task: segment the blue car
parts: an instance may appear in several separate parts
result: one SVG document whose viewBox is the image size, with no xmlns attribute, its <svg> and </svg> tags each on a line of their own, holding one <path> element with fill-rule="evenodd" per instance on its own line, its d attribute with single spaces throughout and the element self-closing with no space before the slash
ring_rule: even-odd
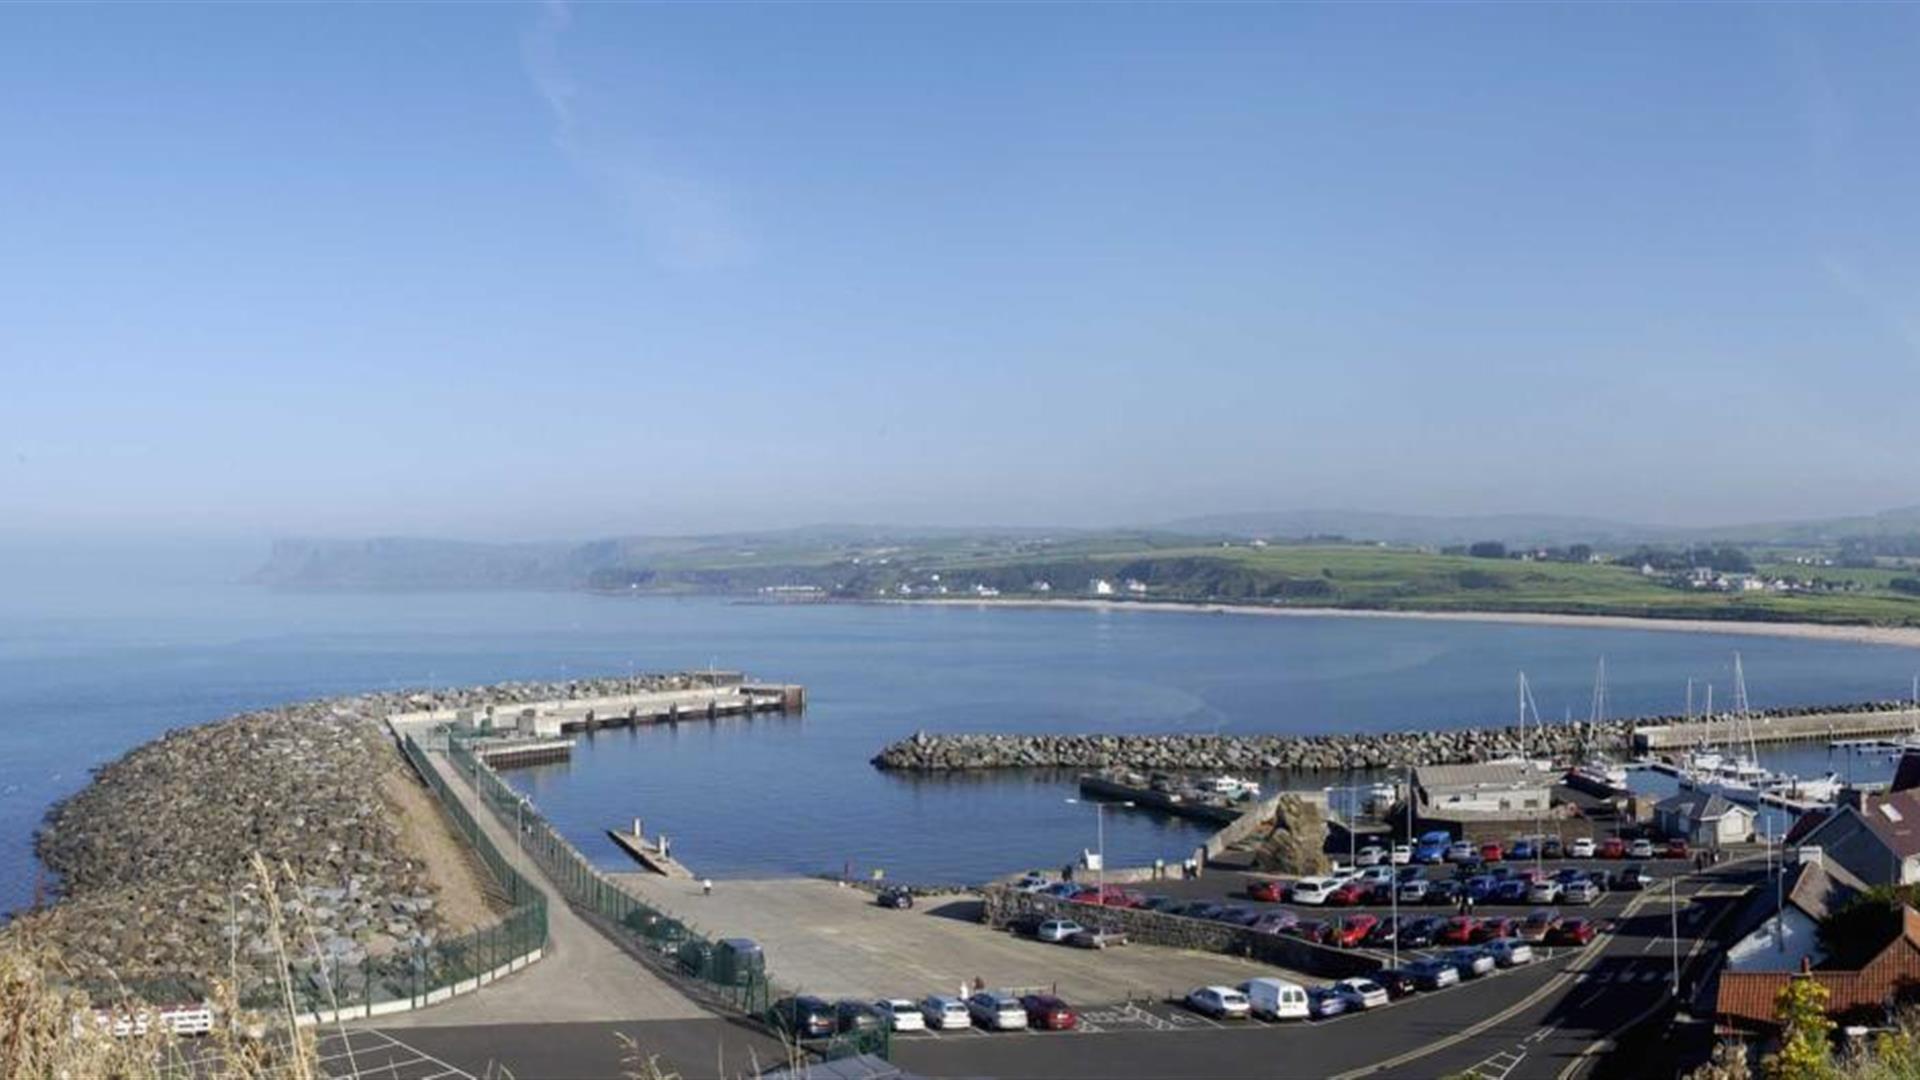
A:
<svg viewBox="0 0 1920 1080">
<path fill-rule="evenodd" d="M 1422 835 L 1415 846 L 1413 857 L 1415 861 L 1424 864 L 1438 864 L 1444 861 L 1451 842 L 1450 834 L 1443 831 L 1434 831 Z"/>
<path fill-rule="evenodd" d="M 1328 986 L 1312 988 L 1308 991 L 1310 1016 L 1315 1019 L 1324 1019 L 1344 1013 L 1348 1007 L 1345 997 Z"/>
<path fill-rule="evenodd" d="M 1487 900 L 1493 892 L 1497 885 L 1496 879 L 1490 876 L 1482 875 L 1471 878 L 1466 884 L 1466 894 L 1477 903 Z"/>
<path fill-rule="evenodd" d="M 1530 839 L 1519 839 L 1514 842 L 1507 852 L 1507 859 L 1512 860 L 1526 860 L 1535 858 L 1536 852 L 1535 842 Z"/>
<path fill-rule="evenodd" d="M 1508 878 L 1500 882 L 1493 892 L 1492 898 L 1495 902 L 1512 903 L 1525 902 L 1529 896 L 1529 885 L 1526 880 L 1518 878 Z"/>
</svg>

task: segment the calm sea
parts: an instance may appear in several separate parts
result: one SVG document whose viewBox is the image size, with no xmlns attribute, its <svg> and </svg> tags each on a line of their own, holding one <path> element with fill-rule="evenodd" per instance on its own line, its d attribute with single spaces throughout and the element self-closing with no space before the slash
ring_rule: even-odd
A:
<svg viewBox="0 0 1920 1080">
<path fill-rule="evenodd" d="M 809 686 L 806 715 L 604 733 L 583 741 L 572 762 L 509 773 L 561 826 L 611 867 L 622 862 L 601 831 L 638 815 L 675 838 L 676 853 L 699 872 L 721 877 L 883 868 L 893 879 L 967 881 L 1025 866 L 1058 865 L 1095 840 L 1094 820 L 1065 775 L 919 779 L 878 773 L 867 762 L 889 740 L 924 731 L 1317 732 L 1510 722 L 1515 672 L 1526 670 L 1545 716 L 1586 715 L 1594 662 L 1605 654 L 1616 713 L 1679 710 L 1687 678 L 1729 686 L 1734 650 L 1742 651 L 1757 706 L 1904 696 L 1920 652 L 1884 647 L 1712 635 L 1442 622 L 1111 611 L 742 604 L 719 599 L 630 599 L 559 593 L 298 594 L 234 586 L 144 586 L 85 591 L 44 582 L 0 594 L 0 910 L 28 900 L 38 877 L 30 837 L 49 804 L 85 784 L 89 770 L 165 730 L 260 706 L 362 690 L 719 666 Z M 1187 851 L 1201 832 L 1144 814 L 1108 814 L 1108 859 L 1129 865 Z M 1795 751 L 1801 768 L 1824 767 L 1824 748 Z"/>
</svg>

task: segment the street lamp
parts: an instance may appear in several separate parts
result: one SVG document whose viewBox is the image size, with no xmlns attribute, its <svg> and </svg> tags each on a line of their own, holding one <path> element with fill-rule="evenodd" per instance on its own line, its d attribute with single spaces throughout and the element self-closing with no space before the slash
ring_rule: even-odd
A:
<svg viewBox="0 0 1920 1080">
<path fill-rule="evenodd" d="M 1104 810 L 1110 805 L 1104 801 L 1067 798 L 1064 802 L 1075 805 L 1090 804 L 1096 809 L 1097 855 L 1099 865 L 1097 869 L 1098 903 L 1105 906 L 1107 900 L 1104 877 L 1105 860 L 1104 853 Z M 1136 804 L 1131 801 L 1122 801 L 1111 805 L 1130 809 Z"/>
</svg>

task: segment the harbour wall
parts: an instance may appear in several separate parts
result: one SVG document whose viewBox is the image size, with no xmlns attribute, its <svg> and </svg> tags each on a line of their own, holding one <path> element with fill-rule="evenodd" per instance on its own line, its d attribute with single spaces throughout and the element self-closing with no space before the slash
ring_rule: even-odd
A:
<svg viewBox="0 0 1920 1080">
<path fill-rule="evenodd" d="M 1581 721 L 1527 728 L 1523 746 L 1517 726 L 1308 735 L 932 734 L 921 732 L 887 746 L 870 761 L 881 770 L 927 773 L 1035 768 L 1256 772 L 1293 769 L 1320 770 L 1401 768 L 1420 765 L 1477 763 L 1523 753 L 1569 761 L 1590 755 L 1626 756 L 1638 746 L 1649 748 L 1691 745 L 1703 723 L 1679 715 L 1589 722 Z M 1754 711 L 1754 731 L 1772 733 L 1762 741 L 1839 738 L 1911 731 L 1920 718 L 1907 702 L 1868 702 L 1851 704 Z M 1728 716 L 1711 722 L 1723 740 L 1731 737 Z"/>
</svg>

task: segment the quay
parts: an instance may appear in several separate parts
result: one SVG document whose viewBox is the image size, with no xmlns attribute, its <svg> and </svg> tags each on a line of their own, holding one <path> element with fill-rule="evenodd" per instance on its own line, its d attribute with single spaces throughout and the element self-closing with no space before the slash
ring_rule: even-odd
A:
<svg viewBox="0 0 1920 1080">
<path fill-rule="evenodd" d="M 688 868 L 671 857 L 669 841 L 663 835 L 651 841 L 644 836 L 641 819 L 635 818 L 630 832 L 610 828 L 606 831 L 611 839 L 651 873 L 664 877 L 691 880 L 694 875 Z"/>
<path fill-rule="evenodd" d="M 1920 730 L 1920 709 L 1909 708 L 1896 710 L 1852 711 L 1783 716 L 1754 715 L 1751 722 L 1751 742 L 1768 744 L 1807 741 L 1831 742 L 1911 734 Z M 1686 721 L 1634 728 L 1633 745 L 1639 753 L 1652 754 L 1718 742 L 1744 743 L 1749 739 L 1746 721 L 1725 717 L 1706 721 Z"/>
<path fill-rule="evenodd" d="M 714 685 L 583 698 L 561 699 L 521 704 L 488 705 L 481 708 L 448 708 L 405 714 L 410 722 L 438 722 L 481 735 L 512 732 L 528 737 L 553 738 L 567 733 L 610 728 L 713 719 L 773 712 L 787 714 L 805 711 L 805 687 L 791 684 L 750 684 L 720 675 Z"/>
<path fill-rule="evenodd" d="M 475 739 L 472 751 L 491 766 L 508 767 L 566 760 L 570 759 L 576 740 L 563 738 L 530 738 Z"/>
<path fill-rule="evenodd" d="M 1131 784 L 1113 778 L 1087 774 L 1079 777 L 1079 790 L 1083 796 L 1109 802 L 1130 802 L 1137 806 L 1157 810 L 1177 816 L 1218 824 L 1225 824 L 1237 821 L 1245 807 L 1192 801 L 1175 792 L 1163 791 L 1144 784 Z"/>
</svg>

